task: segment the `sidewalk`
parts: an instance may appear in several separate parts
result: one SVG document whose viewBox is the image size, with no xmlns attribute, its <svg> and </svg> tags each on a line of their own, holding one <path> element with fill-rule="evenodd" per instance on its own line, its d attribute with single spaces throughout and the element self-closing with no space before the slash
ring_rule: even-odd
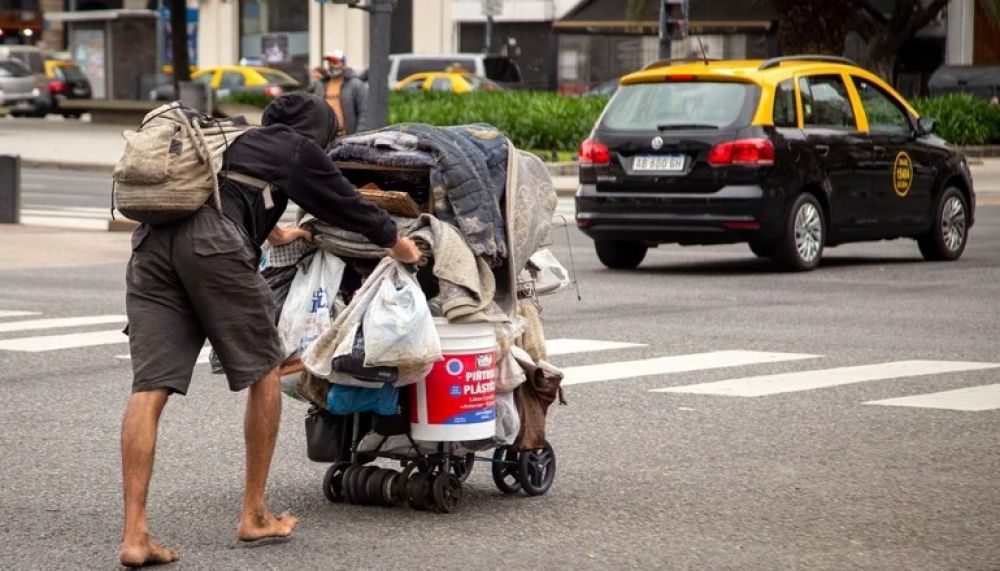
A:
<svg viewBox="0 0 1000 571">
<path fill-rule="evenodd" d="M 121 126 L 96 124 L 52 117 L 42 120 L 0 118 L 0 154 L 19 154 L 22 158 L 22 168 L 53 168 L 91 170 L 111 172 L 124 150 Z M 971 168 L 977 193 L 985 203 L 1000 204 L 1000 158 L 972 159 Z M 556 189 L 561 196 L 571 196 L 576 190 L 578 177 L 562 165 L 557 170 L 560 175 L 551 177 Z"/>
</svg>

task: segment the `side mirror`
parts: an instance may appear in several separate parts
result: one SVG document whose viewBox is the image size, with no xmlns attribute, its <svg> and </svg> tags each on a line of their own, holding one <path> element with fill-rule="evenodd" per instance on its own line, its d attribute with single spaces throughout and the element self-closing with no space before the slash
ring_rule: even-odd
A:
<svg viewBox="0 0 1000 571">
<path fill-rule="evenodd" d="M 919 118 L 918 121 L 918 131 L 920 135 L 927 135 L 933 133 L 935 129 L 936 125 L 936 120 L 931 118 Z"/>
</svg>

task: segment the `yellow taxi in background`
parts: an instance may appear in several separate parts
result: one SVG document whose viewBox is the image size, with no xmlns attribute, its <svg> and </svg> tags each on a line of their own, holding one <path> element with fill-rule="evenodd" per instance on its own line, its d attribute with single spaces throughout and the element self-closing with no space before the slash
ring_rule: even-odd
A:
<svg viewBox="0 0 1000 571">
<path fill-rule="evenodd" d="M 67 117 L 80 117 L 80 111 L 66 111 L 60 110 L 60 104 L 68 99 L 92 99 L 92 87 L 88 78 L 74 62 L 56 59 L 48 59 L 44 61 L 46 77 L 48 81 L 48 86 L 52 96 L 52 112 L 61 114 Z"/>
<path fill-rule="evenodd" d="M 455 93 L 459 94 L 477 91 L 498 91 L 503 89 L 497 84 L 486 78 L 469 73 L 459 72 L 423 72 L 409 75 L 394 86 L 397 91 L 411 92 L 424 91 L 438 91 Z"/>
<path fill-rule="evenodd" d="M 277 97 L 289 91 L 303 88 L 300 83 L 284 72 L 273 68 L 250 66 L 222 66 L 201 69 L 190 76 L 192 81 L 205 83 L 214 91 L 216 97 L 225 97 L 234 93 L 243 92 L 258 92 L 272 98 Z M 168 101 L 175 99 L 173 85 L 169 83 L 158 87 L 150 92 L 150 99 Z"/>
</svg>

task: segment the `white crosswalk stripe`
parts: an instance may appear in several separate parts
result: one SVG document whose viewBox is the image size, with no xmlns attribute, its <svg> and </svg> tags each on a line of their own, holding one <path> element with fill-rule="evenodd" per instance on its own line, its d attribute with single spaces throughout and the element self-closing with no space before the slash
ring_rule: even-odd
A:
<svg viewBox="0 0 1000 571">
<path fill-rule="evenodd" d="M 125 315 L 100 315 L 96 316 L 42 319 L 0 323 L 0 333 L 23 331 L 35 329 L 50 329 L 72 327 L 88 325 L 96 325 L 114 323 L 123 323 L 127 321 Z"/>
<path fill-rule="evenodd" d="M 0 318 L 19 317 L 29 316 L 34 315 L 39 315 L 39 312 L 28 311 L 10 310 L 0 310 Z"/>
<path fill-rule="evenodd" d="M 690 372 L 815 359 L 823 356 L 810 354 L 731 350 L 664 356 L 625 361 L 610 361 L 591 365 L 561 366 L 567 360 L 572 361 L 575 355 L 597 354 L 612 355 L 616 351 L 648 347 L 642 343 L 573 338 L 556 338 L 547 341 L 546 348 L 550 359 L 563 369 L 565 386 L 580 385 Z M 1000 368 L 1000 363 L 932 360 L 904 360 L 883 363 L 805 370 L 651 389 L 649 393 L 665 393 L 757 397 L 816 390 L 844 385 L 987 370 Z M 0 350 L 33 353 L 111 345 L 124 345 L 129 339 L 119 329 L 48 334 L 52 329 L 81 328 L 126 322 L 124 315 L 95 315 L 71 317 L 0 321 L 0 334 L 21 333 L 38 331 L 46 334 L 0 340 Z M 983 411 L 1000 409 L 1000 383 L 996 383 L 859 403 L 889 407 L 929 408 L 962 411 Z M 0 308 L 0 319 L 39 315 L 39 312 Z M 207 364 L 210 348 L 207 344 L 197 357 L 197 364 Z M 128 361 L 129 354 L 118 354 L 115 358 Z"/>
<path fill-rule="evenodd" d="M 651 392 L 700 394 L 753 397 L 831 387 L 840 385 L 946 373 L 987 369 L 1000 367 L 1000 364 L 971 362 L 910 360 L 868 365 L 835 368 L 749 377 L 685 386 L 655 389 Z"/>
<path fill-rule="evenodd" d="M 20 223 L 27 225 L 34 225 L 56 227 L 72 229 L 100 230 L 107 230 L 111 217 L 109 208 L 95 207 L 51 207 L 49 208 L 22 208 L 20 212 Z M 294 225 L 296 211 L 294 207 L 288 207 L 280 220 L 282 225 Z M 126 219 L 121 213 L 115 211 L 115 217 L 119 220 Z"/>
<path fill-rule="evenodd" d="M 991 410 L 1000 408 L 1000 384 L 990 384 L 919 395 L 866 402 L 867 405 L 877 405 L 907 407 L 941 409 L 963 411 L 980 411 Z"/>
<path fill-rule="evenodd" d="M 32 337 L 4 340 L 0 340 L 0 350 L 28 352 L 41 352 L 122 343 L 127 342 L 127 338 L 120 329 L 116 330 Z"/>
<path fill-rule="evenodd" d="M 644 376 L 720 368 L 803 359 L 817 358 L 817 355 L 785 353 L 773 353 L 750 351 L 719 351 L 707 353 L 662 357 L 642 360 L 563 368 L 565 377 L 562 385 L 570 385 L 599 382 Z"/>
</svg>

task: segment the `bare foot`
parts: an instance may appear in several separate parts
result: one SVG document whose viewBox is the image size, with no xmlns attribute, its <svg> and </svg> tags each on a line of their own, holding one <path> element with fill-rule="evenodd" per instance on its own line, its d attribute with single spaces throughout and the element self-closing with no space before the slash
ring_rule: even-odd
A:
<svg viewBox="0 0 1000 571">
<path fill-rule="evenodd" d="M 240 540 L 250 542 L 268 538 L 280 538 L 290 536 L 297 522 L 296 518 L 287 511 L 276 517 L 269 512 L 254 514 L 243 514 L 238 525 L 238 536 Z"/>
<path fill-rule="evenodd" d="M 138 567 L 171 563 L 179 560 L 178 552 L 165 548 L 151 539 L 146 533 L 139 541 L 123 541 L 119 557 L 120 563 L 126 567 Z"/>
</svg>

